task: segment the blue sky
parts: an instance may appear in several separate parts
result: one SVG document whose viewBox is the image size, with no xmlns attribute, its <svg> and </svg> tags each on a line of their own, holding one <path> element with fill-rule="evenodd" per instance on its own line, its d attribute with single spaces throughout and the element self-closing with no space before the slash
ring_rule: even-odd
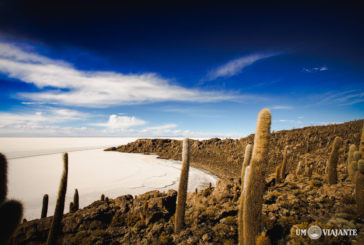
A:
<svg viewBox="0 0 364 245">
<path fill-rule="evenodd" d="M 272 130 L 299 128 L 304 126 L 337 123 L 364 118 L 364 60 L 363 37 L 364 21 L 357 2 L 349 2 L 344 5 L 333 2 L 328 6 L 323 2 L 248 4 L 183 4 L 160 2 L 135 5 L 118 3 L 111 1 L 103 4 L 91 1 L 87 6 L 81 1 L 48 3 L 40 1 L 31 4 L 26 1 L 5 1 L 0 7 L 0 74 L 0 136 L 142 136 L 241 137 L 254 132 L 257 113 L 263 108 L 269 108 L 272 113 Z"/>
</svg>

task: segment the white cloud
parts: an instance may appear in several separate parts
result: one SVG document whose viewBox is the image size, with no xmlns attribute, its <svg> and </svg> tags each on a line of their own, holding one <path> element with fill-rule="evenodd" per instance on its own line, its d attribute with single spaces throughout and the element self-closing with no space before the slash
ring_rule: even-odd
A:
<svg viewBox="0 0 364 245">
<path fill-rule="evenodd" d="M 258 61 L 267 58 L 277 55 L 276 53 L 274 54 L 254 54 L 246 56 L 241 57 L 230 61 L 223 65 L 216 68 L 216 69 L 212 70 L 207 74 L 206 79 L 207 80 L 214 80 L 220 77 L 231 77 L 236 75 L 242 71 L 245 67 L 249 66 Z"/>
<path fill-rule="evenodd" d="M 241 98 L 234 93 L 218 91 L 201 91 L 197 89 L 190 89 L 171 84 L 169 80 L 161 77 L 154 73 L 136 74 L 124 74 L 115 72 L 93 71 L 84 71 L 78 70 L 71 65 L 59 60 L 55 60 L 33 53 L 26 52 L 16 46 L 4 43 L 0 43 L 0 73 L 6 74 L 10 78 L 17 79 L 27 83 L 33 84 L 43 91 L 40 92 L 24 93 L 17 94 L 24 100 L 31 100 L 23 103 L 35 102 L 88 107 L 105 107 L 115 105 L 122 105 L 140 103 L 167 101 L 210 102 L 229 100 L 235 100 Z"/>
<path fill-rule="evenodd" d="M 307 73 L 318 72 L 327 71 L 328 69 L 329 68 L 325 65 L 318 67 L 307 68 L 303 68 L 302 71 Z"/>
<path fill-rule="evenodd" d="M 278 105 L 276 106 L 272 106 L 271 109 L 278 110 L 290 110 L 294 108 L 291 106 Z"/>
<path fill-rule="evenodd" d="M 129 128 L 132 127 L 146 124 L 146 121 L 139 119 L 133 116 L 132 117 L 124 116 L 120 116 L 113 114 L 114 115 L 110 115 L 108 120 L 106 123 L 92 124 L 96 126 L 105 127 L 112 130 L 124 130 Z"/>
<path fill-rule="evenodd" d="M 30 113 L 3 113 L 5 112 L 0 113 L 0 128 L 5 128 L 12 129 L 16 128 L 21 129 L 21 128 L 26 129 L 38 129 L 43 127 L 47 127 L 47 125 L 57 124 L 65 122 L 73 121 L 82 120 L 86 119 L 89 115 L 78 111 L 66 109 L 59 109 L 49 108 L 42 111 L 37 111 Z"/>
</svg>

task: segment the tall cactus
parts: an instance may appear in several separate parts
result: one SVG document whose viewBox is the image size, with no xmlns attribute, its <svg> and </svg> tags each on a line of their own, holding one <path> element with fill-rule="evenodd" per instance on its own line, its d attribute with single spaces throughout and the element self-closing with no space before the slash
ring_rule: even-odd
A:
<svg viewBox="0 0 364 245">
<path fill-rule="evenodd" d="M 244 186 L 244 181 L 245 177 L 244 179 L 245 171 L 246 168 L 249 164 L 251 159 L 252 151 L 252 144 L 248 144 L 245 149 L 244 160 L 242 165 L 241 174 L 241 186 Z"/>
<path fill-rule="evenodd" d="M 51 226 L 48 236 L 47 243 L 47 245 L 51 245 L 56 244 L 57 237 L 58 235 L 61 231 L 61 223 L 63 215 L 64 209 L 66 192 L 67 188 L 68 168 L 68 155 L 69 154 L 65 153 L 63 155 L 63 159 L 64 167 L 62 176 L 59 188 L 56 206 Z"/>
<path fill-rule="evenodd" d="M 254 245 L 260 232 L 261 219 L 261 215 L 265 182 L 264 178 L 266 169 L 267 161 L 269 139 L 270 135 L 271 115 L 270 111 L 267 109 L 263 109 L 258 116 L 256 131 L 254 139 L 254 143 L 252 157 L 250 165 L 250 169 L 249 178 L 247 182 L 246 189 L 244 190 L 243 217 L 242 219 L 243 237 L 239 237 L 239 245 Z"/>
<path fill-rule="evenodd" d="M 283 182 L 285 178 L 286 167 L 287 163 L 287 154 L 288 146 L 285 146 L 283 154 L 283 159 L 280 170 L 280 177 Z"/>
<path fill-rule="evenodd" d="M 7 194 L 7 161 L 4 155 L 0 153 L 0 203 L 4 202 L 6 198 Z"/>
<path fill-rule="evenodd" d="M 355 193 L 356 202 L 358 215 L 363 216 L 364 216 L 364 161 L 363 159 L 358 161 L 358 170 L 356 174 Z"/>
<path fill-rule="evenodd" d="M 353 170 L 351 164 L 352 166 L 352 162 L 354 158 L 354 153 L 357 149 L 355 145 L 353 144 L 351 144 L 349 148 L 348 156 L 347 161 L 347 170 L 349 178 L 351 181 L 353 178 Z"/>
<path fill-rule="evenodd" d="M 359 151 L 362 159 L 364 159 L 364 122 L 363 124 L 361 138 L 360 144 L 359 147 Z"/>
<path fill-rule="evenodd" d="M 75 189 L 74 197 L 73 202 L 74 206 L 74 210 L 77 211 L 79 208 L 79 198 L 78 189 Z"/>
<path fill-rule="evenodd" d="M 183 140 L 182 161 L 182 166 L 179 185 L 177 196 L 177 202 L 175 218 L 175 231 L 176 233 L 181 231 L 181 230 L 184 225 L 185 209 L 187 194 L 188 179 L 190 160 L 190 151 L 189 140 L 190 139 L 186 138 Z"/>
<path fill-rule="evenodd" d="M 336 184 L 337 182 L 337 164 L 339 156 L 339 149 L 342 143 L 342 139 L 340 137 L 336 137 L 332 145 L 332 149 L 330 154 L 329 159 L 327 163 L 327 177 L 328 183 L 329 185 Z"/>
<path fill-rule="evenodd" d="M 0 232 L 0 244 L 7 244 L 10 238 L 15 231 L 17 227 L 20 223 L 23 215 L 23 208 L 21 203 L 15 200 L 6 200 L 7 192 L 7 161 L 4 155 L 0 153 Z"/>
<path fill-rule="evenodd" d="M 249 177 L 250 173 L 250 167 L 249 165 L 245 167 L 244 175 L 242 172 L 241 189 L 240 202 L 239 206 L 238 215 L 238 225 L 239 239 L 243 237 L 243 215 L 244 195 Z M 242 170 L 243 172 L 243 169 Z"/>
<path fill-rule="evenodd" d="M 0 230 L 1 228 L 0 237 L 0 244 L 7 244 L 12 235 L 15 231 L 17 227 L 20 223 L 23 215 L 23 208 L 21 203 L 15 200 L 7 200 L 0 205 Z"/>
<path fill-rule="evenodd" d="M 41 214 L 41 218 L 43 218 L 47 217 L 48 205 L 48 200 L 49 198 L 47 194 L 46 193 L 43 197 L 42 208 Z"/>
</svg>

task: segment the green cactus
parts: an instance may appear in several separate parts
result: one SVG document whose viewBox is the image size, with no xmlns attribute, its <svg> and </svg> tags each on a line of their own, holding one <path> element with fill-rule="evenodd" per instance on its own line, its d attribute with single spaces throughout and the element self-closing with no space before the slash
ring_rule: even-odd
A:
<svg viewBox="0 0 364 245">
<path fill-rule="evenodd" d="M 190 139 L 186 138 L 183 140 L 182 161 L 182 166 L 180 178 L 179 186 L 177 194 L 177 202 L 175 218 L 175 231 L 176 233 L 180 232 L 184 225 L 185 209 L 187 195 L 188 179 L 190 160 L 190 149 L 189 140 Z"/>
<path fill-rule="evenodd" d="M 46 193 L 43 197 L 42 207 L 41 218 L 43 218 L 47 217 L 48 205 L 48 200 L 49 198 L 47 194 Z"/>
<path fill-rule="evenodd" d="M 23 208 L 21 203 L 15 200 L 6 200 L 7 192 L 7 161 L 5 156 L 0 153 L 0 232 L 0 244 L 7 244 L 10 238 L 13 234 L 20 223 L 22 219 L 23 213 Z"/>
<path fill-rule="evenodd" d="M 21 203 L 17 201 L 13 200 L 6 200 L 6 201 L 0 204 L 0 231 L 1 229 L 0 236 L 0 244 L 8 244 L 10 238 L 15 231 L 17 227 L 20 223 L 22 219 L 23 213 L 23 208 Z"/>
<path fill-rule="evenodd" d="M 287 154 L 288 146 L 285 146 L 283 154 L 283 159 L 280 170 L 280 179 L 283 180 L 285 179 L 286 170 L 287 160 Z"/>
<path fill-rule="evenodd" d="M 354 158 L 354 152 L 357 150 L 355 145 L 353 144 L 351 144 L 349 148 L 348 156 L 347 161 L 347 170 L 350 181 L 351 180 L 353 179 L 353 170 L 351 165 Z"/>
<path fill-rule="evenodd" d="M 239 245 L 254 245 L 259 234 L 262 221 L 261 215 L 262 211 L 263 197 L 265 185 L 265 181 L 264 177 L 268 160 L 268 147 L 270 134 L 271 114 L 268 109 L 263 109 L 258 116 L 256 131 L 254 139 L 254 143 L 252 157 L 249 170 L 249 178 L 246 187 L 243 192 L 244 196 L 240 199 L 243 200 L 243 207 L 242 214 L 243 212 L 242 224 L 238 227 L 244 231 L 238 233 L 244 235 L 239 237 Z"/>
<path fill-rule="evenodd" d="M 245 149 L 244 159 L 241 172 L 241 186 L 244 186 L 244 181 L 243 183 L 244 179 L 245 171 L 246 168 L 249 164 L 251 159 L 252 151 L 252 144 L 248 144 Z"/>
<path fill-rule="evenodd" d="M 357 208 L 358 215 L 360 216 L 364 216 L 364 160 L 362 159 L 358 161 L 358 170 L 356 174 L 355 181 L 356 181 L 355 186 L 355 196 Z"/>
<path fill-rule="evenodd" d="M 79 198 L 78 189 L 75 189 L 74 198 L 73 202 L 74 204 L 74 211 L 77 211 L 79 208 Z"/>
<path fill-rule="evenodd" d="M 342 143 L 342 139 L 340 137 L 336 137 L 332 145 L 332 149 L 327 163 L 327 180 L 329 185 L 336 184 L 337 182 L 337 164 L 339 156 L 339 149 Z"/>
<path fill-rule="evenodd" d="M 66 192 L 67 188 L 68 168 L 68 154 L 64 152 L 63 157 L 64 167 L 62 176 L 59 188 L 56 206 L 51 226 L 48 236 L 47 241 L 47 245 L 51 245 L 56 244 L 57 237 L 61 231 L 61 223 L 63 215 L 64 209 Z"/>
</svg>

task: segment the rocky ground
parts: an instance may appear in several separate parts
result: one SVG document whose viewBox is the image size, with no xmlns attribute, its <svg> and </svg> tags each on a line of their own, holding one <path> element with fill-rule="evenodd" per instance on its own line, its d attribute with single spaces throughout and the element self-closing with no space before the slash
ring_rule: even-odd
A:
<svg viewBox="0 0 364 245">
<path fill-rule="evenodd" d="M 272 244 L 364 244 L 364 220 L 357 215 L 354 196 L 354 186 L 347 177 L 346 161 L 349 144 L 359 145 L 361 131 L 364 120 L 359 120 L 342 124 L 298 129 L 273 133 L 270 144 L 268 168 L 266 179 L 266 190 L 264 197 L 262 230 L 265 230 Z M 191 158 L 193 165 L 210 171 L 222 177 L 215 188 L 211 187 L 188 194 L 185 229 L 178 234 L 173 233 L 174 214 L 176 202 L 176 192 L 171 190 L 167 194 L 155 191 L 134 197 L 128 195 L 102 201 L 97 201 L 85 208 L 74 213 L 65 214 L 63 221 L 62 235 L 58 241 L 63 244 L 237 244 L 237 219 L 240 191 L 240 168 L 243 158 L 243 151 L 247 143 L 253 143 L 254 135 L 237 140 L 227 139 L 226 140 L 214 139 L 192 142 L 191 151 Z M 128 145 L 107 149 L 128 152 L 158 154 L 161 158 L 180 159 L 181 141 L 162 139 L 152 140 L 139 140 Z M 51 217 L 26 222 L 20 226 L 14 237 L 13 244 L 41 244 L 45 242 L 51 221 Z M 348 228 L 358 229 L 359 237 L 323 237 L 316 241 L 304 236 L 296 236 L 296 229 L 307 228 L 314 224 L 331 229 Z M 336 135 L 344 139 L 339 159 L 338 172 L 338 184 L 329 186 L 324 177 L 325 165 L 329 155 L 331 144 Z M 282 150 L 288 145 L 288 173 L 284 181 L 276 184 L 274 168 L 282 162 Z M 296 177 L 295 170 L 299 160 L 314 167 L 311 178 L 305 172 Z"/>
</svg>

